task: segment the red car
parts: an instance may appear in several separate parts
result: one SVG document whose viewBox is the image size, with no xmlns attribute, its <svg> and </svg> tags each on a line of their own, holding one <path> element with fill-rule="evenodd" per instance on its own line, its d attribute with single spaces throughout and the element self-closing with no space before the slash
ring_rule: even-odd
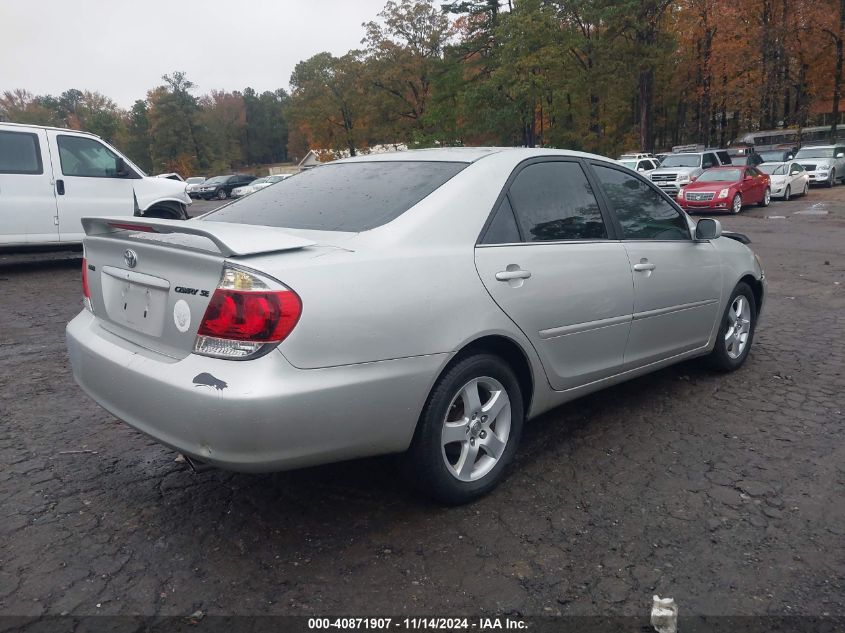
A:
<svg viewBox="0 0 845 633">
<path fill-rule="evenodd" d="M 725 210 L 735 214 L 739 213 L 743 206 L 756 203 L 764 207 L 769 205 L 771 198 L 770 177 L 755 167 L 738 165 L 707 169 L 693 182 L 681 188 L 676 199 L 679 205 L 688 212 Z"/>
</svg>

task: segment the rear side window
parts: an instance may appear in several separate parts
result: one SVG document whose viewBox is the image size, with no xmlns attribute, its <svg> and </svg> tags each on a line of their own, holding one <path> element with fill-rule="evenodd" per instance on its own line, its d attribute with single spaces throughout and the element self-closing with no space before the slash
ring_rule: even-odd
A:
<svg viewBox="0 0 845 633">
<path fill-rule="evenodd" d="M 496 212 L 481 242 L 484 244 L 504 244 L 521 242 L 519 232 L 514 214 L 508 198 L 505 197 Z"/>
<path fill-rule="evenodd" d="M 520 171 L 510 188 L 509 195 L 525 241 L 553 241 L 606 239 L 607 233 L 598 204 L 581 166 L 577 162 L 551 161 L 531 164 Z"/>
<path fill-rule="evenodd" d="M 43 168 L 38 136 L 33 133 L 12 132 L 0 131 L 0 174 L 43 174 Z"/>
<path fill-rule="evenodd" d="M 371 162 L 328 164 L 319 166 L 283 180 L 271 187 L 267 187 L 205 216 L 208 220 L 215 221 L 300 229 L 358 232 L 372 229 L 392 221 L 437 189 L 467 166 L 467 163 L 410 161 L 378 161 Z"/>
<path fill-rule="evenodd" d="M 682 216 L 662 195 L 640 179 L 617 170 L 595 164 L 593 167 L 603 190 L 621 225 L 624 239 L 629 240 L 689 240 L 690 236 L 688 225 Z"/>
</svg>

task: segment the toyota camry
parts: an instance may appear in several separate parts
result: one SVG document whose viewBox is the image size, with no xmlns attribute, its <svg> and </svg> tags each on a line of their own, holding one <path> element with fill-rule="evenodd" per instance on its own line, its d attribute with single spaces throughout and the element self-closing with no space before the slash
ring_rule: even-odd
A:
<svg viewBox="0 0 845 633">
<path fill-rule="evenodd" d="M 238 471 L 271 471 L 387 453 L 402 453 L 412 479 L 425 493 L 445 503 L 464 503 L 490 491 L 502 478 L 515 453 L 525 421 L 574 398 L 692 357 L 705 356 L 717 371 L 736 370 L 747 359 L 765 294 L 764 271 L 740 235 L 723 233 L 716 219 L 693 220 L 647 179 L 607 158 L 571 151 L 513 148 L 454 148 L 355 157 L 315 167 L 191 221 L 86 217 L 82 278 L 83 310 L 67 326 L 67 341 L 75 380 L 93 399 L 117 417 L 194 461 Z"/>
</svg>

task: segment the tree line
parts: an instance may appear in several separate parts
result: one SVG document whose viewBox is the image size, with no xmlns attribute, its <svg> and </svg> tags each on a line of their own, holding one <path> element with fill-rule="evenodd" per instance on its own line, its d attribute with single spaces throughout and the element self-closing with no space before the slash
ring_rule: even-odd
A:
<svg viewBox="0 0 845 633">
<path fill-rule="evenodd" d="M 389 0 L 375 21 L 364 24 L 361 47 L 338 56 L 323 52 L 297 64 L 289 80 L 290 92 L 218 91 L 195 97 L 196 86 L 181 72 L 173 72 L 126 112 L 100 93 L 69 90 L 58 97 L 32 95 L 23 90 L 5 91 L 0 99 L 0 119 L 64 126 L 92 131 L 115 143 L 148 171 L 213 172 L 249 165 L 301 158 L 311 148 L 333 155 L 362 153 L 375 145 L 400 143 L 415 147 L 446 145 L 515 145 L 561 147 L 611 154 L 630 149 L 651 150 L 689 142 L 723 146 L 744 131 L 806 125 L 825 112 L 835 130 L 841 97 L 845 27 L 845 0 L 565 0 Z"/>
</svg>

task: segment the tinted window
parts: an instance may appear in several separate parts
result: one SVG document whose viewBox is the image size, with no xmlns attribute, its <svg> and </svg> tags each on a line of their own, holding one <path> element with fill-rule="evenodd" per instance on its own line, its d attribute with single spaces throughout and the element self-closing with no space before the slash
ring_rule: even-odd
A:
<svg viewBox="0 0 845 633">
<path fill-rule="evenodd" d="M 595 165 L 594 168 L 603 189 L 622 226 L 623 238 L 633 240 L 671 240 L 690 239 L 689 229 L 686 221 L 676 209 L 648 184 L 633 176 L 611 168 Z"/>
<path fill-rule="evenodd" d="M 717 166 L 718 162 L 716 159 L 715 155 L 708 153 L 703 156 L 703 160 L 702 165 L 705 169 L 710 167 Z"/>
<path fill-rule="evenodd" d="M 517 243 L 521 241 L 513 210 L 507 197 L 505 197 L 496 212 L 482 240 L 482 244 L 498 244 Z"/>
<path fill-rule="evenodd" d="M 0 136 L 0 173 L 11 174 L 42 174 L 43 170 L 37 134 L 1 131 Z"/>
<path fill-rule="evenodd" d="M 110 178 L 117 177 L 117 155 L 98 141 L 89 138 L 63 135 L 58 135 L 57 140 L 63 175 L 72 176 Z"/>
<path fill-rule="evenodd" d="M 607 234 L 595 196 L 580 165 L 574 162 L 553 161 L 531 164 L 521 170 L 512 184 L 509 192 L 516 216 L 526 241 L 544 241 L 598 239 L 606 238 Z"/>
<path fill-rule="evenodd" d="M 356 232 L 368 230 L 392 221 L 437 189 L 468 165 L 464 163 L 408 161 L 381 161 L 377 162 L 358 162 L 321 165 L 285 179 L 271 187 L 267 187 L 206 216 L 208 220 L 289 228 Z"/>
</svg>

